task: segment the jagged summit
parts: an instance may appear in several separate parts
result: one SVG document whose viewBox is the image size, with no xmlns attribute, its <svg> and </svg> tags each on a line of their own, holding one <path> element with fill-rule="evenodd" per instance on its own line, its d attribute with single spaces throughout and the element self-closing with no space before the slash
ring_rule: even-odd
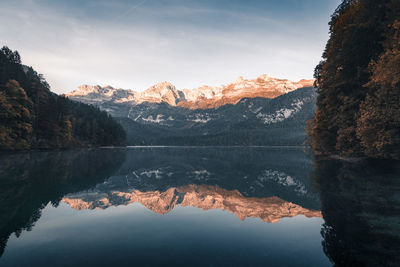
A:
<svg viewBox="0 0 400 267">
<path fill-rule="evenodd" d="M 112 93 L 116 89 L 109 85 L 103 86 L 97 85 L 93 85 L 95 86 L 85 84 L 80 86 L 79 85 L 78 89 L 70 93 L 70 95 L 86 95 L 92 93 L 102 93 L 107 95 L 108 94 Z"/>
<path fill-rule="evenodd" d="M 239 76 L 236 80 L 235 83 L 240 83 L 244 81 L 244 80 L 243 76 Z"/>
<path fill-rule="evenodd" d="M 136 97 L 136 92 L 132 90 L 118 89 L 108 85 L 105 86 L 95 85 L 94 86 L 85 84 L 80 86 L 75 90 L 66 95 L 69 98 L 81 102 L 91 104 L 98 103 L 102 103 L 108 101 L 118 102 L 135 101 Z"/>
<path fill-rule="evenodd" d="M 268 80 L 272 78 L 273 80 L 273 77 L 267 74 L 263 74 L 258 77 L 259 79 Z"/>
<path fill-rule="evenodd" d="M 72 99 L 88 103 L 102 103 L 106 101 L 112 101 L 116 103 L 131 102 L 135 104 L 139 104 L 144 102 L 157 103 L 167 103 L 172 106 L 179 106 L 194 109 L 201 108 L 199 109 L 213 108 L 228 104 L 235 104 L 244 98 L 253 98 L 257 97 L 272 98 L 279 96 L 303 87 L 312 87 L 314 80 L 302 80 L 295 82 L 285 79 L 281 79 L 275 78 L 266 74 L 264 74 L 254 79 L 246 79 L 241 76 L 237 78 L 235 82 L 215 87 L 205 85 L 194 89 L 185 89 L 179 90 L 172 84 L 166 81 L 160 82 L 154 85 L 142 92 L 114 88 L 108 85 L 103 87 L 98 85 L 93 86 L 87 85 L 79 86 L 77 90 L 73 91 L 66 96 Z"/>
<path fill-rule="evenodd" d="M 177 100 L 181 98 L 178 91 L 174 85 L 169 82 L 165 81 L 156 84 L 152 86 L 146 90 L 140 93 L 139 92 L 138 102 L 146 102 L 157 103 L 164 102 L 174 106 L 177 104 Z"/>
</svg>

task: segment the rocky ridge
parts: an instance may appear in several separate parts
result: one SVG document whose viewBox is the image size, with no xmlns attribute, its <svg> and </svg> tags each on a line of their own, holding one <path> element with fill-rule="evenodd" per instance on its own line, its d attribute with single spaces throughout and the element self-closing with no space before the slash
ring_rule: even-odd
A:
<svg viewBox="0 0 400 267">
<path fill-rule="evenodd" d="M 228 104 L 235 104 L 244 98 L 254 98 L 258 97 L 269 98 L 274 98 L 303 87 L 312 87 L 314 80 L 301 80 L 297 82 L 293 82 L 285 79 L 278 79 L 264 74 L 254 79 L 245 79 L 241 76 L 234 82 L 224 85 L 218 87 L 204 86 L 194 89 L 185 89 L 179 90 L 172 84 L 168 82 L 160 82 L 153 86 L 142 92 L 131 90 L 119 89 L 108 86 L 103 87 L 98 85 L 93 86 L 87 85 L 79 86 L 77 90 L 73 91 L 65 96 L 73 100 L 91 104 L 100 104 L 109 101 L 116 103 L 125 103 L 140 104 L 145 102 L 152 103 L 166 103 L 172 106 L 177 106 L 192 109 L 203 109 L 214 108 Z"/>
</svg>

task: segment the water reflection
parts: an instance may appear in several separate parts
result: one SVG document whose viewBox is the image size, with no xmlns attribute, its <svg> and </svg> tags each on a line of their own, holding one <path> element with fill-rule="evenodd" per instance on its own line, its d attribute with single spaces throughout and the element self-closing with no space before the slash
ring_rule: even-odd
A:
<svg viewBox="0 0 400 267">
<path fill-rule="evenodd" d="M 125 155 L 121 151 L 115 150 L 111 151 L 99 150 L 75 150 L 64 152 L 41 152 L 0 154 L 0 257 L 3 253 L 9 236 L 14 232 L 18 237 L 23 230 L 31 230 L 35 223 L 41 217 L 41 210 L 49 203 L 56 207 L 65 194 L 90 188 L 102 182 L 116 171 L 122 163 Z"/>
<path fill-rule="evenodd" d="M 120 170 L 108 179 L 105 183 L 97 185 L 92 191 L 105 193 L 114 191 L 129 192 L 135 189 L 141 192 L 155 191 L 164 192 L 173 187 L 177 188 L 189 185 L 212 185 L 230 191 L 236 190 L 246 197 L 264 198 L 269 197 L 278 197 L 286 201 L 294 203 L 308 209 L 319 210 L 319 196 L 310 183 L 309 174 L 313 168 L 312 159 L 305 156 L 301 149 L 277 149 L 255 148 L 185 148 L 142 149 L 131 149 L 126 151 L 126 159 Z"/>
<path fill-rule="evenodd" d="M 193 263 L 193 256 L 201 265 L 217 263 L 229 265 L 252 263 L 252 265 L 286 265 L 291 264 L 320 266 L 330 264 L 322 251 L 337 266 L 395 266 L 399 264 L 400 235 L 400 165 L 395 163 L 364 162 L 358 163 L 321 159 L 312 160 L 299 149 L 255 148 L 180 148 L 134 148 L 79 150 L 59 152 L 41 152 L 0 154 L 0 252 L 4 264 L 17 265 L 24 261 L 42 263 L 42 258 L 56 265 L 66 246 L 72 251 L 65 264 L 83 264 L 80 260 L 88 252 L 76 249 L 76 242 L 87 242 L 87 249 L 98 264 L 112 264 L 105 258 L 110 251 L 127 263 L 157 264 L 143 256 L 153 252 L 161 255 L 171 263 L 179 265 L 183 252 L 187 264 Z M 22 235 L 20 239 L 11 236 L 33 228 L 32 235 Z M 32 242 L 41 242 L 41 247 L 33 251 Z M 18 256 L 21 252 L 29 253 L 23 259 Z M 63 218 L 64 224 L 53 218 Z M 321 232 L 322 215 L 325 222 Z M 72 235 L 75 231 L 86 235 Z M 51 235 L 55 238 L 49 241 L 46 237 Z"/>
<path fill-rule="evenodd" d="M 171 211 L 176 205 L 197 207 L 205 210 L 214 209 L 227 210 L 243 220 L 247 217 L 257 217 L 266 222 L 276 222 L 285 217 L 293 217 L 301 214 L 310 217 L 321 217 L 318 207 L 318 196 L 309 186 L 307 175 L 313 163 L 303 155 L 302 150 L 276 150 L 272 152 L 263 148 L 253 148 L 249 149 L 237 148 L 220 148 L 216 149 L 204 148 L 174 148 L 152 149 L 131 149 L 126 152 L 126 161 L 118 172 L 104 182 L 89 190 L 65 196 L 62 201 L 69 204 L 73 209 L 90 209 L 99 208 L 103 209 L 111 206 L 126 205 L 132 203 L 140 203 L 151 210 L 160 214 L 165 214 Z"/>
<path fill-rule="evenodd" d="M 358 163 L 350 163 L 345 161 L 317 159 L 314 174 L 320 189 L 322 212 L 325 223 L 321 233 L 324 239 L 322 244 L 324 251 L 334 264 L 340 266 L 399 266 L 400 260 L 400 162 L 367 161 Z"/>
<path fill-rule="evenodd" d="M 206 210 L 212 209 L 227 210 L 243 220 L 248 217 L 255 217 L 267 222 L 276 222 L 285 217 L 293 217 L 301 214 L 310 217 L 320 217 L 318 196 L 309 183 L 308 175 L 312 167 L 312 161 L 303 155 L 302 150 L 253 148 L 145 148 L 143 149 L 106 149 L 0 154 L 0 161 L 0 255 L 2 254 L 10 234 L 15 233 L 18 237 L 23 230 L 31 230 L 35 223 L 41 216 L 41 211 L 49 203 L 56 207 L 63 201 L 75 209 L 105 208 L 111 206 L 125 205 L 136 202 L 159 214 L 166 214 L 178 205 L 196 207 Z"/>
</svg>

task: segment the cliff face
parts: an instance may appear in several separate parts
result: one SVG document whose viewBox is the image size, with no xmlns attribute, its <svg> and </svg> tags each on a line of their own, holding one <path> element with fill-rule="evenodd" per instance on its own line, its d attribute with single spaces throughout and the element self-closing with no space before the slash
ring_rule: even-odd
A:
<svg viewBox="0 0 400 267">
<path fill-rule="evenodd" d="M 237 191 L 229 191 L 215 186 L 203 185 L 189 185 L 176 188 L 170 188 L 164 192 L 156 191 L 143 192 L 136 190 L 129 192 L 112 191 L 108 193 L 98 192 L 86 192 L 67 195 L 61 200 L 77 210 L 90 209 L 105 209 L 111 206 L 126 205 L 133 203 L 140 203 L 147 208 L 159 214 L 164 214 L 169 213 L 175 206 L 189 207 L 196 207 L 205 210 L 218 209 L 232 213 L 242 220 L 249 217 L 259 218 L 265 222 L 274 223 L 285 217 L 294 217 L 298 215 L 303 215 L 307 217 L 321 217 L 321 211 L 305 209 L 298 205 L 283 200 L 277 197 L 259 198 L 247 198 Z"/>
<path fill-rule="evenodd" d="M 293 82 L 288 80 L 274 78 L 267 75 L 262 75 L 255 79 L 246 79 L 239 77 L 235 82 L 224 85 L 218 87 L 204 86 L 194 89 L 185 89 L 179 90 L 172 84 L 168 82 L 160 82 L 153 86 L 142 92 L 137 92 L 133 90 L 116 89 L 110 86 L 101 87 L 97 85 L 95 86 L 83 85 L 66 95 L 71 99 L 87 103 L 101 103 L 106 101 L 110 101 L 116 103 L 127 103 L 138 104 L 146 102 L 151 103 L 166 103 L 172 106 L 178 106 L 193 109 L 203 109 L 214 108 L 228 104 L 235 104 L 244 98 L 253 98 L 257 97 L 272 98 L 279 96 L 303 87 L 311 87 L 313 84 L 313 80 L 301 80 L 297 82 Z"/>
</svg>

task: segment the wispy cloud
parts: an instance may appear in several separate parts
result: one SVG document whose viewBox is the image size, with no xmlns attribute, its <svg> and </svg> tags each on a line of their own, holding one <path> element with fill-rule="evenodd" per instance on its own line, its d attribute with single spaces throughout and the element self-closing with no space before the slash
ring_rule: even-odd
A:
<svg viewBox="0 0 400 267">
<path fill-rule="evenodd" d="M 166 80 L 173 82 L 180 88 L 191 88 L 204 84 L 217 85 L 231 81 L 240 75 L 255 77 L 263 73 L 290 79 L 310 78 L 314 67 L 318 62 L 327 37 L 327 22 L 334 5 L 324 11 L 326 15 L 322 21 L 292 23 L 303 16 L 281 19 L 276 16 L 263 16 L 261 12 L 242 12 L 236 9 L 220 8 L 197 1 L 140 0 L 135 2 L 117 1 L 85 1 L 80 6 L 78 1 L 53 1 L 41 0 L 9 1 L 5 0 L 0 3 L 0 34 L 5 44 L 21 52 L 24 63 L 32 66 L 47 77 L 54 91 L 61 93 L 72 90 L 82 83 L 95 84 L 110 84 L 114 86 L 142 90 L 156 82 Z"/>
<path fill-rule="evenodd" d="M 121 12 L 120 14 L 116 16 L 114 20 L 116 20 L 120 19 L 129 15 L 139 7 L 146 3 L 149 0 L 144 0 L 136 4 L 130 5 L 132 6 L 128 8 L 125 12 Z"/>
</svg>

